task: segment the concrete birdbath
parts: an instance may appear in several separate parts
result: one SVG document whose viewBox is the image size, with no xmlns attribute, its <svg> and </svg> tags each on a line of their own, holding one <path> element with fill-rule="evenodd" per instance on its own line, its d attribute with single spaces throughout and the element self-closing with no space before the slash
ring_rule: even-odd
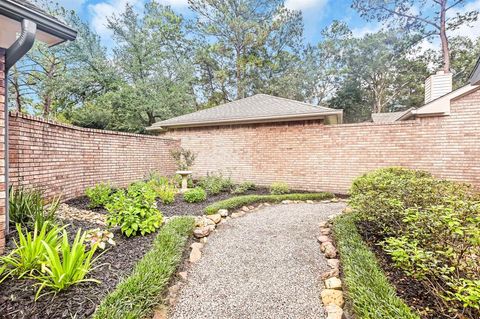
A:
<svg viewBox="0 0 480 319">
<path fill-rule="evenodd" d="M 180 192 L 183 193 L 187 191 L 188 189 L 188 177 L 193 173 L 190 171 L 176 171 L 177 174 L 181 175 L 182 179 L 181 188 Z"/>
</svg>

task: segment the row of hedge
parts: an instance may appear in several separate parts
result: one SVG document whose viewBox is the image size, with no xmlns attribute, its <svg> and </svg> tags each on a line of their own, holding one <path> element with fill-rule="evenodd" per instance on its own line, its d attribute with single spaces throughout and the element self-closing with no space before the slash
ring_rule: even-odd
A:
<svg viewBox="0 0 480 319">
<path fill-rule="evenodd" d="M 395 266 L 401 269 L 409 276 L 423 284 L 435 298 L 438 315 L 453 317 L 460 315 L 467 318 L 480 318 L 480 204 L 479 195 L 468 185 L 437 179 L 428 173 L 400 168 L 383 168 L 364 175 L 354 181 L 351 190 L 350 203 L 360 221 L 368 224 L 369 232 L 373 233 L 383 251 L 391 257 Z M 371 282 L 364 283 L 365 279 L 357 276 L 359 265 L 351 266 L 352 252 L 358 245 L 351 239 L 354 225 L 345 231 L 344 221 L 339 219 L 335 228 L 337 239 L 340 243 L 341 255 L 349 288 L 356 311 L 361 311 L 366 304 L 370 310 L 384 309 L 371 300 L 364 303 L 375 283 Z M 359 318 L 378 318 L 382 317 L 363 314 Z M 382 289 L 378 296 L 382 297 L 391 293 Z M 404 316 L 392 316 L 398 318 L 410 318 L 408 314 Z M 358 262 L 357 258 L 370 259 L 365 257 L 354 257 L 354 263 Z M 379 287 L 383 286 L 382 282 L 378 282 Z"/>
<path fill-rule="evenodd" d="M 205 208 L 205 213 L 209 215 L 217 213 L 221 209 L 234 209 L 239 208 L 243 206 L 262 202 L 277 203 L 286 200 L 300 200 L 304 201 L 309 200 L 324 200 L 333 198 L 335 196 L 331 193 L 296 193 L 292 194 L 272 195 L 247 195 L 234 197 L 224 200 L 216 202 L 210 205 Z"/>
</svg>

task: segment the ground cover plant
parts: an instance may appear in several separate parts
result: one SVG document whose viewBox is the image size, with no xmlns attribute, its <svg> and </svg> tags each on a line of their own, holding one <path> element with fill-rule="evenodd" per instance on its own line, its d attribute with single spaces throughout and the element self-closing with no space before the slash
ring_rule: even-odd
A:
<svg viewBox="0 0 480 319">
<path fill-rule="evenodd" d="M 255 203 L 264 202 L 276 203 L 280 202 L 284 200 L 322 200 L 334 198 L 334 194 L 324 192 L 322 193 L 297 193 L 293 194 L 273 195 L 249 195 L 237 196 L 213 203 L 205 208 L 205 214 L 213 214 L 217 213 L 221 209 L 235 209 L 247 205 Z"/>
<path fill-rule="evenodd" d="M 188 239 L 192 232 L 194 227 L 194 218 L 190 217 L 177 217 L 170 221 L 161 229 L 156 238 L 152 248 L 138 263 L 130 276 L 121 282 L 114 291 L 107 296 L 95 313 L 94 318 L 103 319 L 112 318 L 144 318 L 152 312 L 154 306 L 159 303 L 159 297 L 166 288 L 169 281 L 177 268 L 179 264 Z"/>
<path fill-rule="evenodd" d="M 357 319 L 363 319 L 392 318 L 401 319 L 419 319 L 420 317 L 407 306 L 396 294 L 395 288 L 391 285 L 379 265 L 374 254 L 370 251 L 369 247 L 365 244 L 357 230 L 355 223 L 356 216 L 352 214 L 337 217 L 334 221 L 334 226 L 333 228 L 335 240 L 341 257 L 341 262 L 344 280 L 351 305 Z"/>
<path fill-rule="evenodd" d="M 395 268 L 399 269 L 413 281 L 420 283 L 424 290 L 428 292 L 434 302 L 434 309 L 421 309 L 424 316 L 448 318 L 457 314 L 467 318 L 480 318 L 480 289 L 478 284 L 480 280 L 480 203 L 478 195 L 467 185 L 436 179 L 427 173 L 399 168 L 386 168 L 371 172 L 355 180 L 351 190 L 351 205 L 358 213 L 360 226 L 367 230 L 371 240 L 382 248 L 382 253 L 386 254 Z"/>
<path fill-rule="evenodd" d="M 232 194 L 243 194 L 250 190 L 255 190 L 256 188 L 255 184 L 253 182 L 249 182 L 247 181 L 235 186 L 234 187 L 232 190 Z"/>
</svg>

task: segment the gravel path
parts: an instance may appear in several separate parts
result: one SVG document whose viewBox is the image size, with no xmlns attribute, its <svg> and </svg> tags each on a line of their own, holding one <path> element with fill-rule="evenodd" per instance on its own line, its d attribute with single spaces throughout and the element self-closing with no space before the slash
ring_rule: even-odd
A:
<svg viewBox="0 0 480 319">
<path fill-rule="evenodd" d="M 322 284 L 319 275 L 328 268 L 325 259 L 319 251 L 319 245 L 316 240 L 319 221 L 326 220 L 329 215 L 340 212 L 345 206 L 342 202 L 324 204 L 292 204 L 267 207 L 239 218 L 230 220 L 219 227 L 218 231 L 211 235 L 203 251 L 202 259 L 191 268 L 186 285 L 181 290 L 176 305 L 172 310 L 170 319 L 191 318 L 199 319 L 204 318 L 229 319 L 244 318 L 289 318 L 316 319 L 325 318 L 324 312 L 320 299 Z"/>
</svg>

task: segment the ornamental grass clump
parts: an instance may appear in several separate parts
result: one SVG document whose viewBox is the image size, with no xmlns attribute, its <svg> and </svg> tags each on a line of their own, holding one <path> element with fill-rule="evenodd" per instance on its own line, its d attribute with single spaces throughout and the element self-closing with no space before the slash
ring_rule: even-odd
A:
<svg viewBox="0 0 480 319">
<path fill-rule="evenodd" d="M 19 224 L 29 230 L 33 230 L 36 226 L 40 229 L 42 228 L 44 223 L 46 223 L 51 226 L 55 225 L 57 211 L 60 203 L 61 197 L 53 198 L 49 204 L 44 199 L 44 195 L 42 191 L 33 189 L 26 189 L 20 188 L 16 189 L 10 186 L 9 191 L 9 211 L 10 223 L 13 225 Z"/>
<path fill-rule="evenodd" d="M 436 303 L 439 309 L 446 315 L 461 314 L 469 318 L 480 318 L 480 291 L 478 284 L 480 280 L 480 197 L 467 185 L 436 179 L 428 173 L 400 168 L 385 168 L 367 174 L 355 180 L 351 189 L 351 198 L 350 202 L 362 221 L 367 222 L 369 229 L 377 235 L 385 252 L 390 255 L 395 266 L 401 269 L 409 276 L 421 282 L 437 298 Z"/>
</svg>

